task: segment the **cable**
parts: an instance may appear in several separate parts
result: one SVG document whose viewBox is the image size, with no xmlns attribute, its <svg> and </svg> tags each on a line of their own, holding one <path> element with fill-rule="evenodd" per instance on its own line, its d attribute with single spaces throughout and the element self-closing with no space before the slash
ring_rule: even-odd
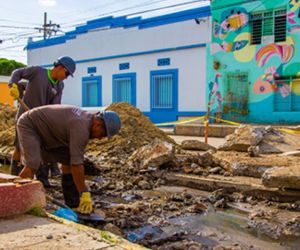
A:
<svg viewBox="0 0 300 250">
<path fill-rule="evenodd" d="M 104 13 L 101 14 L 96 16 L 78 19 L 68 23 L 73 23 L 79 21 L 90 19 L 97 18 L 114 14 L 124 11 L 133 9 L 139 7 L 143 7 L 151 5 L 162 2 L 168 1 L 170 0 L 158 0 L 145 5 L 145 3 L 129 7 L 117 10 Z M 171 5 L 171 7 L 174 6 L 186 5 L 192 3 L 208 1 L 206 0 L 194 0 L 189 2 L 177 4 L 175 5 Z M 164 7 L 156 8 L 152 10 L 147 10 L 145 13 L 148 12 L 150 12 L 154 10 L 158 10 L 163 9 L 170 8 L 170 6 L 166 6 Z M 69 26 L 64 26 L 65 28 L 70 27 L 72 27 L 85 24 L 86 23 L 79 23 Z M 140 13 L 144 13 L 142 10 L 141 12 L 138 12 L 125 15 L 127 16 L 136 15 Z M 63 22 L 62 27 L 64 24 Z"/>
</svg>

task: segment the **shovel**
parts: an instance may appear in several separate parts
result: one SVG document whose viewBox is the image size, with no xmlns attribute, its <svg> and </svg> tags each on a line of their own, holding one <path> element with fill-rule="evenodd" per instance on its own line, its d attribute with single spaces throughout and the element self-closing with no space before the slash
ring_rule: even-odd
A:
<svg viewBox="0 0 300 250">
<path fill-rule="evenodd" d="M 56 215 L 75 222 L 85 223 L 100 224 L 105 224 L 106 222 L 104 218 L 94 213 L 88 214 L 84 214 L 75 212 L 70 208 L 66 205 L 58 200 L 47 194 L 46 195 L 46 199 L 56 205 L 63 209 L 62 210 L 60 209 L 55 212 Z"/>
</svg>

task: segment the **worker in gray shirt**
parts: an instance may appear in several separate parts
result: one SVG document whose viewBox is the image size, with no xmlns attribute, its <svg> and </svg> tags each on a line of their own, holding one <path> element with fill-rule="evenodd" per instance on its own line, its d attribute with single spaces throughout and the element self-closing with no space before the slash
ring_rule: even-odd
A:
<svg viewBox="0 0 300 250">
<path fill-rule="evenodd" d="M 17 69 L 12 73 L 9 85 L 12 96 L 19 96 L 30 109 L 41 106 L 51 104 L 60 104 L 61 102 L 62 94 L 64 86 L 63 81 L 65 79 L 70 75 L 72 76 L 75 71 L 76 67 L 74 60 L 69 57 L 65 56 L 57 59 L 52 68 L 50 69 L 46 69 L 38 66 L 34 66 Z M 18 142 L 18 136 L 16 132 L 15 148 L 11 162 L 11 173 L 14 175 L 18 175 L 22 168 L 19 163 L 20 159 L 20 152 Z M 37 174 L 37 178 L 46 186 L 49 186 L 48 177 L 48 166 L 43 166 Z M 24 108 L 20 105 L 16 116 L 16 120 L 25 112 Z M 28 82 L 24 85 L 24 78 Z"/>
<path fill-rule="evenodd" d="M 20 174 L 21 178 L 33 178 L 39 167 L 41 162 L 58 162 L 62 164 L 62 185 L 65 202 L 69 207 L 74 208 L 78 207 L 78 211 L 82 213 L 91 213 L 92 209 L 92 199 L 84 180 L 84 169 L 83 165 L 85 148 L 90 139 L 97 138 L 110 137 L 118 133 L 121 127 L 121 121 L 118 115 L 112 111 L 104 111 L 92 114 L 75 106 L 67 105 L 48 105 L 33 109 L 23 114 L 19 119 L 17 123 L 17 129 L 21 152 L 21 157 L 24 167 Z M 67 181 L 67 185 L 63 184 Z"/>
</svg>

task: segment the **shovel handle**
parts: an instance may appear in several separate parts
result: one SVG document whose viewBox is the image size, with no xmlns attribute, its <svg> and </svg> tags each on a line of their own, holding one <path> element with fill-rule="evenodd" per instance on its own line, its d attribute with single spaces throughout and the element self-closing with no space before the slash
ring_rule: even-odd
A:
<svg viewBox="0 0 300 250">
<path fill-rule="evenodd" d="M 17 100 L 25 111 L 31 110 L 29 108 L 25 103 L 19 96 L 17 99 Z"/>
</svg>

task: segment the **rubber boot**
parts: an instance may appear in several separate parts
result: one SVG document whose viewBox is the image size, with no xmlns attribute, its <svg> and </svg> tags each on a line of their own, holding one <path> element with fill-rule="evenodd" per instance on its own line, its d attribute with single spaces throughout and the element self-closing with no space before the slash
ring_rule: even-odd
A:
<svg viewBox="0 0 300 250">
<path fill-rule="evenodd" d="M 11 175 L 13 175 L 18 176 L 22 170 L 23 168 L 23 167 L 20 163 L 19 161 L 12 160 L 11 165 Z"/>
<path fill-rule="evenodd" d="M 51 179 L 52 178 L 62 175 L 61 174 L 61 172 L 60 171 L 57 163 L 53 163 L 55 164 L 50 164 Z"/>
<path fill-rule="evenodd" d="M 62 186 L 63 194 L 65 202 L 66 205 L 71 208 L 77 208 L 79 205 L 80 198 L 79 196 L 79 192 L 78 192 L 72 176 L 72 174 L 63 174 L 62 177 Z"/>
<path fill-rule="evenodd" d="M 36 174 L 36 179 L 40 181 L 41 183 L 42 181 L 43 186 L 46 188 L 48 188 L 52 186 L 50 185 L 48 177 L 49 173 L 49 167 L 46 165 L 41 164 Z"/>
</svg>

